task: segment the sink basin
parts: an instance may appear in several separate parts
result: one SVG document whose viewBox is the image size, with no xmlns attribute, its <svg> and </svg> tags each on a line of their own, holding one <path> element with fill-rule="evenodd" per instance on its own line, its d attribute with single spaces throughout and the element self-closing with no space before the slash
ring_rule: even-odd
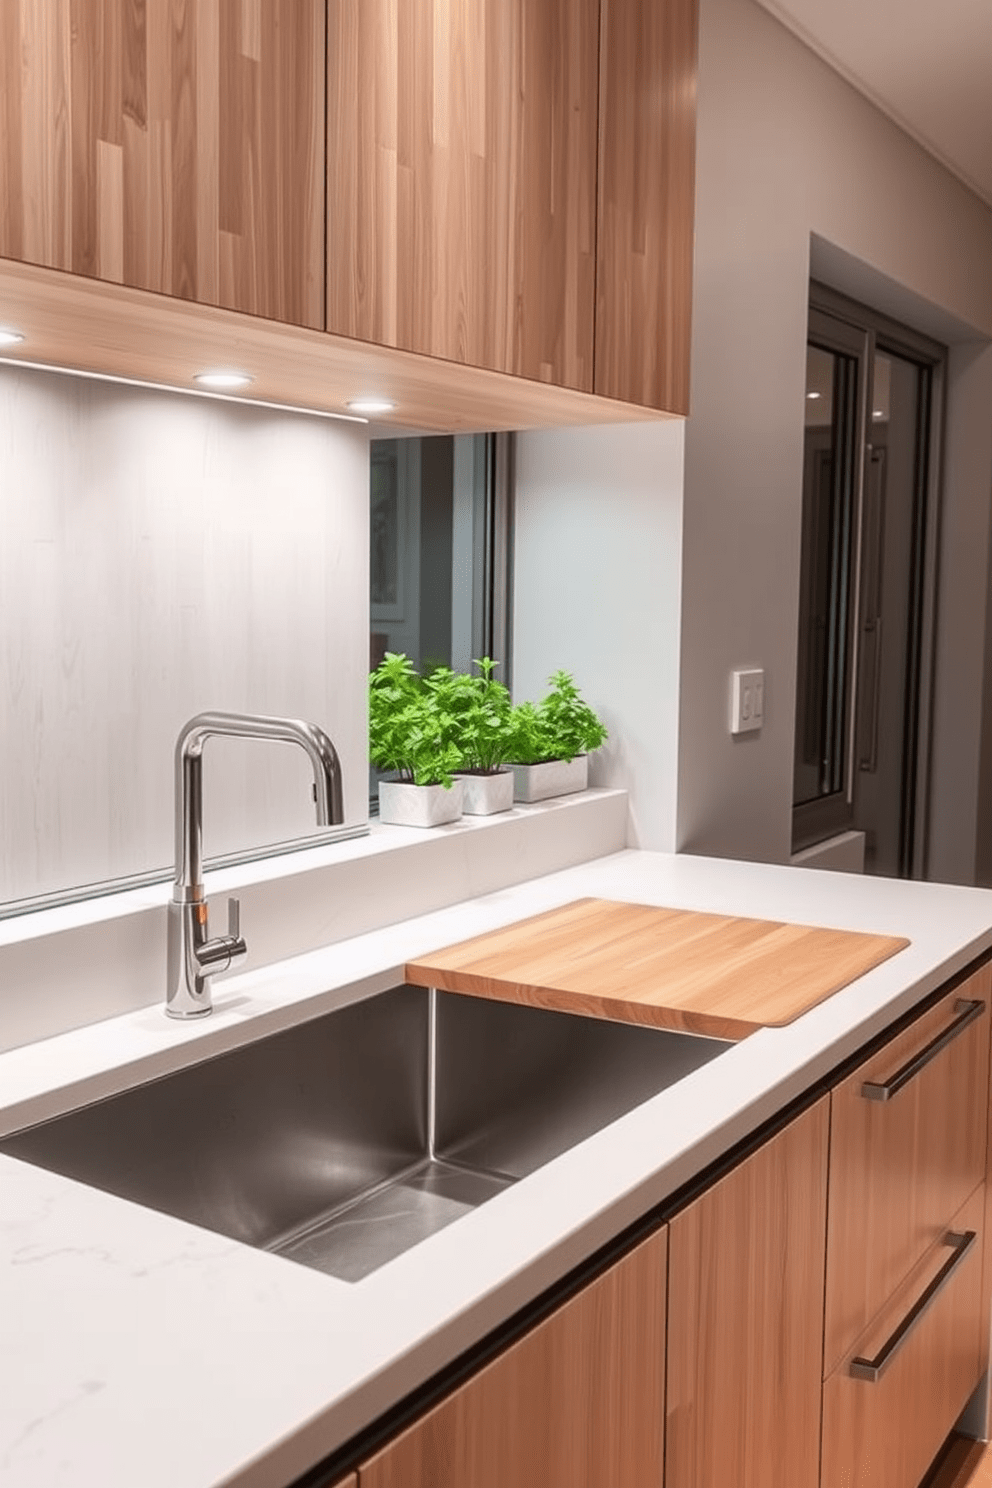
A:
<svg viewBox="0 0 992 1488">
<path fill-rule="evenodd" d="M 402 986 L 8 1137 L 0 1151 L 349 1281 L 358 1280 L 726 1050 L 724 1041 Z"/>
</svg>

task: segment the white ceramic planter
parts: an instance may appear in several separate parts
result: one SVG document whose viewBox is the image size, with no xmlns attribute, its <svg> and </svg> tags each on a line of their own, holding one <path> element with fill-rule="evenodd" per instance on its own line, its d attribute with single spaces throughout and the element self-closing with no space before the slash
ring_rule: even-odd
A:
<svg viewBox="0 0 992 1488">
<path fill-rule="evenodd" d="M 466 815 L 488 816 L 508 810 L 513 806 L 515 779 L 512 769 L 503 769 L 493 774 L 465 774 L 458 777 L 464 785 L 464 799 L 463 810 Z"/>
<path fill-rule="evenodd" d="M 588 784 L 588 755 L 582 754 L 568 762 L 557 760 L 528 765 L 514 764 L 512 768 L 515 782 L 514 799 L 521 802 L 534 802 L 556 796 L 585 790 Z"/>
<path fill-rule="evenodd" d="M 456 777 L 451 788 L 447 789 L 440 785 L 420 786 L 405 782 L 379 782 L 379 818 L 382 823 L 424 828 L 437 826 L 457 820 L 463 813 L 463 784 L 461 778 Z"/>
</svg>

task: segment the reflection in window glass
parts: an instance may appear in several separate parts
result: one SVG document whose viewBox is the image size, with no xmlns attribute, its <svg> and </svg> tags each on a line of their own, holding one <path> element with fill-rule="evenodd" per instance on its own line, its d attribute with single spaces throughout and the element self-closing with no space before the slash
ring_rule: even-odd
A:
<svg viewBox="0 0 992 1488">
<path fill-rule="evenodd" d="M 421 672 L 442 664 L 467 672 L 475 658 L 488 654 L 501 663 L 498 674 L 507 684 L 505 620 L 507 605 L 508 498 L 506 488 L 507 436 L 471 435 L 377 440 L 371 445 L 370 518 L 370 669 L 375 669 L 387 651 L 406 653 Z M 377 774 L 370 771 L 370 797 L 377 799 Z"/>
</svg>

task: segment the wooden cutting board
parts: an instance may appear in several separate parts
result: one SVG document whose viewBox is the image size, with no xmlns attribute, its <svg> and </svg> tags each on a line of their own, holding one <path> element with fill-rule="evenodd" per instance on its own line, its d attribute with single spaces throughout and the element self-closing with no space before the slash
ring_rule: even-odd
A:
<svg viewBox="0 0 992 1488">
<path fill-rule="evenodd" d="M 582 899 L 495 932 L 479 936 L 406 964 L 406 979 L 413 984 L 566 1011 L 733 1039 L 743 1038 L 762 1026 L 783 1026 L 910 944 L 907 939 L 595 899 Z"/>
</svg>

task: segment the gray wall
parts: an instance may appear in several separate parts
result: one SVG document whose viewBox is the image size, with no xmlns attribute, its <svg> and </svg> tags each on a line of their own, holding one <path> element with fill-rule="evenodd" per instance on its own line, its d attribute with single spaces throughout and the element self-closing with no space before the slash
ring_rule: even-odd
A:
<svg viewBox="0 0 992 1488">
<path fill-rule="evenodd" d="M 818 270 L 850 293 L 861 282 L 886 309 L 929 331 L 956 338 L 992 335 L 992 212 L 752 0 L 701 0 L 696 242 L 691 413 L 686 426 L 681 638 L 681 697 L 677 842 L 685 850 L 783 862 L 789 856 L 799 563 L 806 321 L 811 235 L 818 237 Z M 982 694 L 992 452 L 986 445 L 992 405 L 982 357 L 967 371 L 970 352 L 956 355 L 952 383 L 939 637 L 938 716 L 934 739 L 935 863 L 939 876 L 968 878 L 974 871 L 975 835 L 960 832 L 961 820 L 976 820 L 978 773 L 978 702 Z M 732 740 L 726 723 L 729 674 L 736 665 L 766 668 L 765 723 L 761 733 Z"/>
</svg>

